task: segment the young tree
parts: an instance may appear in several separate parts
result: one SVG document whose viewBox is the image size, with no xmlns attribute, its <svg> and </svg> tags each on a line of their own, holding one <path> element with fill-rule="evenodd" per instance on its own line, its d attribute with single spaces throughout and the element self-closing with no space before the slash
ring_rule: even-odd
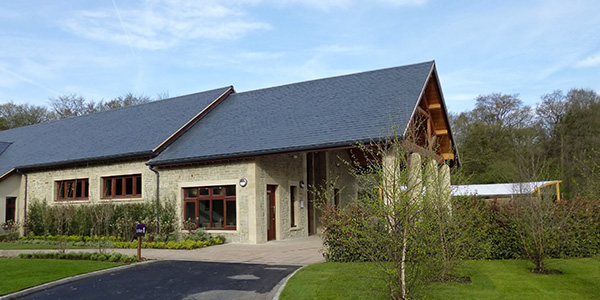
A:
<svg viewBox="0 0 600 300">
<path fill-rule="evenodd" d="M 373 262 L 379 267 L 393 299 L 405 299 L 418 293 L 418 288 L 424 281 L 443 278 L 453 267 L 451 260 L 455 260 L 452 229 L 448 222 L 451 221 L 449 168 L 443 165 L 440 172 L 434 153 L 422 152 L 423 156 L 412 152 L 409 139 L 403 140 L 397 138 L 383 143 L 374 143 L 366 146 L 358 145 L 362 158 L 367 159 L 367 164 L 361 166 L 359 159 L 347 163 L 353 167 L 359 187 L 359 194 L 355 205 L 351 205 L 343 209 L 331 207 L 324 208 L 324 242 L 327 249 L 326 257 L 330 260 L 346 261 L 351 260 L 365 260 Z M 329 199 L 333 194 L 325 188 L 318 193 L 317 199 Z"/>
</svg>

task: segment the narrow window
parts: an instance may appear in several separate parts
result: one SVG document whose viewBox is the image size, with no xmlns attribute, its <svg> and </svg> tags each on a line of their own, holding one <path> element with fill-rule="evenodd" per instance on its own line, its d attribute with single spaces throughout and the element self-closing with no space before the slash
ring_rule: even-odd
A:
<svg viewBox="0 0 600 300">
<path fill-rule="evenodd" d="M 5 222 L 14 221 L 16 220 L 15 216 L 16 210 L 16 197 L 6 197 L 6 209 Z"/>
<path fill-rule="evenodd" d="M 296 186 L 290 186 L 290 217 L 291 227 L 297 227 L 296 216 L 295 217 L 296 203 Z"/>
<path fill-rule="evenodd" d="M 339 193 L 340 195 L 339 189 L 334 189 L 334 206 L 335 208 L 339 208 L 340 202 L 340 197 Z"/>
</svg>

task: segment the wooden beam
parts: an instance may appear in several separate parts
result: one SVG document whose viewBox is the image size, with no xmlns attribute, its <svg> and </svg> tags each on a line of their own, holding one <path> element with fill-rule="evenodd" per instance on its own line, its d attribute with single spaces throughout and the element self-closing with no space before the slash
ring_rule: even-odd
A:
<svg viewBox="0 0 600 300">
<path fill-rule="evenodd" d="M 437 129 L 439 130 L 435 130 L 435 133 L 437 136 L 448 135 L 448 130 L 446 129 Z"/>
<path fill-rule="evenodd" d="M 422 108 L 418 106 L 417 107 L 417 112 L 418 112 L 424 116 L 428 118 L 430 118 L 430 117 L 429 113 Z"/>
<path fill-rule="evenodd" d="M 441 104 L 439 103 L 431 103 L 433 104 L 429 104 L 428 109 L 431 110 L 441 109 Z"/>
<path fill-rule="evenodd" d="M 442 153 L 442 158 L 443 156 L 444 160 L 451 160 L 455 158 L 454 154 L 452 153 Z"/>
</svg>

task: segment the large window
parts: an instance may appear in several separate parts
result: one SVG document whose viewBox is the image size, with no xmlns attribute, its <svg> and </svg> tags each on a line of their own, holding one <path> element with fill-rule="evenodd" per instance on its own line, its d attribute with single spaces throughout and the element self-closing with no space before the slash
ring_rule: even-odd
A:
<svg viewBox="0 0 600 300">
<path fill-rule="evenodd" d="M 133 198 L 142 196 L 142 177 L 140 173 L 135 175 L 120 176 L 108 177 L 103 177 L 103 198 Z"/>
<path fill-rule="evenodd" d="M 184 188 L 185 214 L 185 219 L 194 221 L 197 227 L 205 229 L 223 229 L 232 230 L 236 229 L 236 185 L 218 186 L 208 187 Z"/>
<path fill-rule="evenodd" d="M 89 196 L 89 179 L 75 179 L 73 180 L 65 180 L 56 182 L 57 191 L 57 195 L 56 200 L 60 201 L 69 200 L 87 200 Z"/>
</svg>

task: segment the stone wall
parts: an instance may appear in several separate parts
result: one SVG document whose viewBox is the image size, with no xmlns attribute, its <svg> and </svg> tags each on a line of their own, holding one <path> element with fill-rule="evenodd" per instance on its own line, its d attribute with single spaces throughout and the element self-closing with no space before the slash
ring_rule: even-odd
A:
<svg viewBox="0 0 600 300">
<path fill-rule="evenodd" d="M 226 237 L 228 242 L 241 243 L 253 243 L 256 230 L 252 228 L 256 218 L 256 207 L 254 199 L 255 191 L 255 160 L 241 160 L 227 162 L 192 165 L 188 165 L 181 167 L 155 168 L 159 171 L 160 177 L 160 201 L 175 201 L 178 213 L 182 221 L 184 218 L 184 199 L 183 188 L 198 187 L 236 185 L 236 215 L 237 219 L 236 230 L 210 230 L 209 232 L 222 235 Z M 249 181 L 247 187 L 242 187 L 238 184 L 241 178 L 245 178 Z"/>
<path fill-rule="evenodd" d="M 257 158 L 257 166 L 256 197 L 258 206 L 257 211 L 259 211 L 257 241 L 259 243 L 267 241 L 267 208 L 266 189 L 267 185 L 276 185 L 276 239 L 280 240 L 304 237 L 308 236 L 307 195 L 307 186 L 301 187 L 300 182 L 306 183 L 306 154 L 284 154 Z M 296 187 L 296 202 L 292 205 L 290 199 L 290 192 L 292 186 Z M 297 227 L 292 227 L 291 211 L 293 205 Z"/>
<path fill-rule="evenodd" d="M 339 190 L 339 194 L 340 206 L 343 207 L 356 200 L 357 194 L 357 189 L 355 176 L 351 172 L 350 167 L 347 163 L 351 163 L 351 158 L 346 150 L 337 150 L 335 151 L 329 151 L 327 159 L 327 174 L 329 182 L 334 182 L 334 188 Z"/>
<path fill-rule="evenodd" d="M 98 203 L 105 201 L 109 201 L 117 203 L 122 202 L 137 202 L 155 199 L 156 176 L 145 164 L 146 160 L 131 161 L 108 164 L 101 164 L 69 168 L 46 170 L 42 171 L 28 172 L 27 193 L 28 202 L 36 200 L 40 201 L 44 201 L 51 205 L 59 203 L 81 204 Z M 132 175 L 135 174 L 142 174 L 142 197 L 111 199 L 109 200 L 101 199 L 103 187 L 103 177 L 119 176 L 124 175 Z M 79 179 L 85 179 L 86 177 L 89 181 L 89 198 L 86 200 L 81 200 L 57 201 L 57 181 Z"/>
</svg>

